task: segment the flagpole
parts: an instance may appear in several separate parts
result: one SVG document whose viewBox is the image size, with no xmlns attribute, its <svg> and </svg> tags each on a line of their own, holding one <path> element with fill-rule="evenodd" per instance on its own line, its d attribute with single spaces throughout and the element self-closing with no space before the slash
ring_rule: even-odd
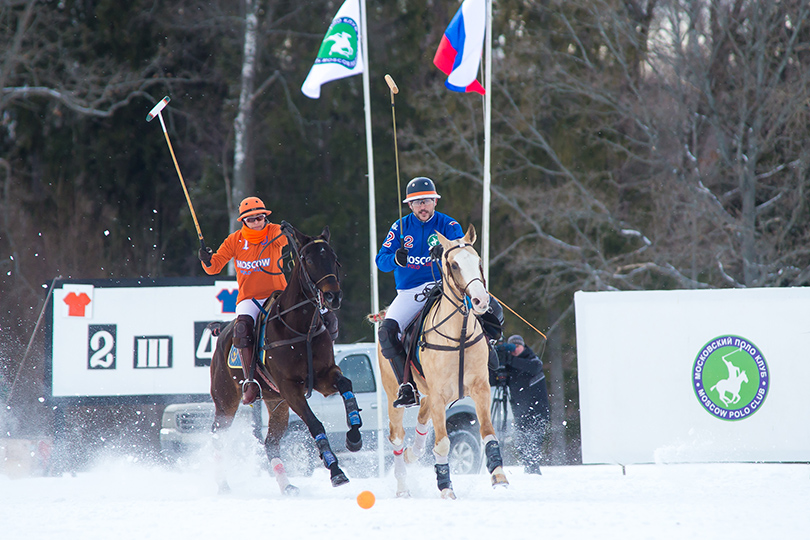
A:
<svg viewBox="0 0 810 540">
<path fill-rule="evenodd" d="M 492 52 L 491 48 L 492 40 L 492 0 L 487 0 L 485 42 L 485 86 L 486 90 L 484 98 L 484 156 L 483 189 L 482 230 L 482 255 L 483 275 L 486 283 L 489 283 L 490 235 L 490 212 L 491 158 L 491 98 L 494 87 L 492 80 Z"/>
<path fill-rule="evenodd" d="M 369 242 L 371 292 L 371 314 L 379 313 L 379 298 L 378 275 L 375 261 L 377 244 L 376 203 L 373 156 L 370 93 L 370 62 L 368 50 L 366 6 L 366 0 L 360 0 L 361 38 L 362 52 L 365 64 L 362 74 L 364 101 L 366 142 L 368 169 Z M 382 477 L 385 469 L 384 449 L 383 418 L 382 382 L 378 371 L 376 376 L 377 396 L 377 451 L 379 476 Z M 378 346 L 377 324 L 375 324 L 374 339 Z"/>
</svg>

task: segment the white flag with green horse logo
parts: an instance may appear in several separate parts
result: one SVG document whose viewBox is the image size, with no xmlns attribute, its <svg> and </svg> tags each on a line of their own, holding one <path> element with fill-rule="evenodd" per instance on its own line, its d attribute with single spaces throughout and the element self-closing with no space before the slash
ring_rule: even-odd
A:
<svg viewBox="0 0 810 540">
<path fill-rule="evenodd" d="M 346 0 L 335 16 L 323 40 L 316 59 L 302 87 L 302 91 L 308 98 L 319 99 L 321 86 L 327 82 L 363 73 L 363 61 L 360 52 L 360 15 L 359 0 Z"/>
</svg>

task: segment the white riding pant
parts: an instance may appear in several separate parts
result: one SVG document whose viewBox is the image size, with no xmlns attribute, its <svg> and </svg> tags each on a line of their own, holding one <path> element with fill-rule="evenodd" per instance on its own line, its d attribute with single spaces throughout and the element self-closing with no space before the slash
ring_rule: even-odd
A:
<svg viewBox="0 0 810 540">
<path fill-rule="evenodd" d="M 400 334 L 406 327 L 418 314 L 426 302 L 427 295 L 422 294 L 426 287 L 433 284 L 430 282 L 409 289 L 397 290 L 397 295 L 386 310 L 385 319 L 393 319 L 399 324 Z"/>
<path fill-rule="evenodd" d="M 257 298 L 255 303 L 252 299 L 246 299 L 239 302 L 236 306 L 235 312 L 236 316 L 243 315 L 250 315 L 253 319 L 255 323 L 260 312 L 260 306 L 264 305 L 266 298 L 259 299 Z"/>
</svg>

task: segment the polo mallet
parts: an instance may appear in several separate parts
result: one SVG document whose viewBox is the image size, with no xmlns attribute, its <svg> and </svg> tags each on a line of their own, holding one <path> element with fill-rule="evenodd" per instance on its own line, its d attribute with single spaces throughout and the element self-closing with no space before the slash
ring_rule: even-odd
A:
<svg viewBox="0 0 810 540">
<path fill-rule="evenodd" d="M 397 183 L 397 206 L 399 209 L 399 220 L 400 238 L 401 248 L 404 244 L 404 234 L 402 228 L 402 207 L 399 198 L 401 191 L 400 174 L 398 160 L 398 154 L 395 109 L 395 100 L 394 95 L 398 93 L 398 88 L 392 77 L 388 73 L 384 77 L 387 84 L 390 90 L 393 126 L 393 133 L 395 153 L 395 159 Z"/>
<path fill-rule="evenodd" d="M 400 246 L 404 248 L 404 234 L 402 224 L 402 203 L 400 202 L 401 190 L 400 175 L 398 159 L 398 153 L 396 127 L 395 104 L 395 100 L 394 95 L 398 93 L 398 88 L 392 77 L 388 73 L 384 77 L 390 91 L 392 112 L 393 132 L 395 155 L 395 159 L 397 182 L 397 205 L 399 212 Z M 403 369 L 403 384 L 409 382 L 410 374 L 410 366 L 408 356 L 406 351 L 406 360 Z M 396 368 L 393 372 L 396 373 Z"/>
<path fill-rule="evenodd" d="M 198 236 L 200 242 L 200 246 L 203 251 L 207 250 L 204 240 L 194 209 L 173 149 L 161 112 L 166 107 L 170 100 L 169 96 L 165 96 L 162 100 L 151 109 L 146 118 L 146 122 L 151 122 L 157 116 L 159 120 L 175 167 L 189 207 Z M 205 266 L 211 266 L 210 260 Z"/>
</svg>

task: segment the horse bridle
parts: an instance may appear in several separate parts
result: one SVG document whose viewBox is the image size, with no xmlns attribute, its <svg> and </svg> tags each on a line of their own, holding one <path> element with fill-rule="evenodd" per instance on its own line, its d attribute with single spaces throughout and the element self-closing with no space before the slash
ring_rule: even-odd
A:
<svg viewBox="0 0 810 540">
<path fill-rule="evenodd" d="M 464 351 L 475 344 L 483 338 L 485 334 L 479 324 L 479 332 L 474 339 L 467 339 L 466 332 L 470 311 L 463 296 L 459 297 L 452 291 L 453 296 L 458 304 L 446 292 L 447 287 L 442 287 L 442 294 L 455 308 L 450 314 L 441 321 L 428 328 L 424 329 L 420 338 L 419 345 L 421 349 L 429 349 L 443 351 L 459 351 L 459 399 L 463 398 Z M 463 316 L 460 338 L 456 339 L 441 332 L 439 328 L 451 319 L 457 312 Z M 485 281 L 480 277 L 474 277 L 463 288 L 448 267 L 446 273 L 457 289 L 461 291 L 462 295 L 466 294 L 467 290 L 474 281 L 478 280 L 486 287 Z M 433 331 L 447 340 L 459 344 L 456 346 L 448 346 L 428 343 L 425 338 L 429 331 Z M 471 246 L 471 244 L 462 243 L 454 246 L 445 251 L 443 255 L 446 265 L 448 261 L 448 255 L 456 249 L 461 249 Z"/>
<path fill-rule="evenodd" d="M 439 335 L 450 341 L 461 342 L 453 338 L 442 333 L 439 328 L 452 318 L 457 313 L 464 315 L 464 323 L 466 329 L 466 321 L 469 314 L 469 308 L 466 303 L 464 297 L 456 295 L 455 291 L 451 291 L 452 297 L 447 294 L 448 287 L 442 287 L 442 296 L 446 297 L 455 308 L 449 315 L 439 322 L 430 327 L 425 329 L 423 333 L 423 338 L 420 343 L 420 347 L 425 348 L 430 348 L 442 350 L 458 350 L 462 343 L 459 343 L 459 347 L 448 347 L 436 345 L 430 345 L 424 341 L 424 335 L 431 331 L 435 332 Z M 464 287 L 458 280 L 452 272 L 448 269 L 447 274 L 449 278 L 458 290 L 464 295 L 473 282 L 480 281 L 486 289 L 486 282 L 480 277 L 472 278 Z M 447 256 L 453 251 L 457 249 L 462 249 L 471 246 L 471 244 L 459 244 L 448 249 L 442 256 L 447 264 Z M 483 331 L 471 342 L 467 342 L 465 347 L 469 347 L 481 339 L 483 335 Z"/>
<path fill-rule="evenodd" d="M 309 242 L 296 251 L 297 257 L 301 266 L 301 275 L 302 285 L 309 289 L 310 293 L 314 296 L 310 300 L 319 310 L 323 308 L 322 294 L 318 286 L 323 280 L 333 277 L 339 285 L 340 281 L 339 276 L 335 273 L 329 273 L 324 275 L 315 282 L 310 275 L 304 262 L 304 250 L 320 243 L 325 243 L 334 257 L 336 270 L 341 266 L 336 254 L 327 241 L 319 238 Z"/>
<path fill-rule="evenodd" d="M 307 343 L 307 368 L 308 368 L 305 397 L 309 399 L 314 383 L 314 377 L 312 355 L 312 339 L 325 331 L 326 327 L 321 312 L 323 307 L 322 294 L 318 286 L 325 278 L 334 277 L 339 285 L 339 277 L 334 273 L 327 273 L 315 282 L 310 275 L 304 260 L 304 250 L 318 243 L 325 243 L 330 250 L 334 258 L 336 268 L 340 266 L 339 260 L 327 241 L 319 238 L 313 240 L 296 250 L 293 244 L 293 250 L 298 258 L 300 267 L 299 282 L 304 291 L 309 290 L 311 297 L 304 293 L 306 299 L 282 311 L 277 300 L 273 305 L 275 312 L 272 316 L 268 316 L 267 320 L 277 319 L 289 330 L 298 335 L 293 338 L 264 344 L 263 349 L 267 350 L 304 341 Z M 305 334 L 291 327 L 282 316 L 307 304 L 310 303 L 315 307 L 309 327 Z"/>
<path fill-rule="evenodd" d="M 482 277 L 476 277 L 470 280 L 463 288 L 455 276 L 456 275 L 451 274 L 448 269 L 448 275 L 453 282 L 456 288 L 464 294 L 466 294 L 469 287 L 476 281 L 480 281 L 486 290 L 486 283 Z M 448 249 L 444 254 L 444 258 L 447 259 L 448 254 L 457 249 L 464 249 L 473 245 L 464 243 L 462 244 L 458 244 Z M 457 300 L 463 304 L 463 297 L 459 297 L 454 294 Z M 479 263 L 479 268 L 481 268 L 480 261 Z"/>
</svg>

